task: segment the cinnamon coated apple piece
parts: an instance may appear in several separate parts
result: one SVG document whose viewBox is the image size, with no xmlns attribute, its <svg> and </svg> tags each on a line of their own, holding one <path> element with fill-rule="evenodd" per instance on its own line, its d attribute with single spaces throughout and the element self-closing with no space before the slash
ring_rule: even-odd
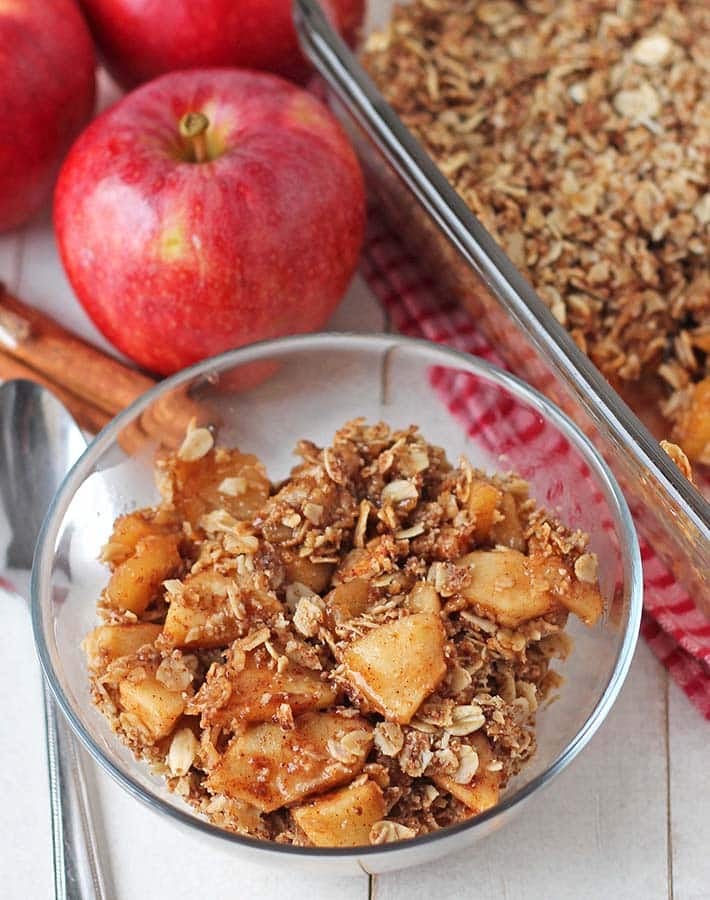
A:
<svg viewBox="0 0 710 900">
<path fill-rule="evenodd" d="M 498 509 L 500 516 L 493 522 L 487 542 L 496 546 L 503 546 L 523 552 L 526 550 L 526 543 L 515 497 L 509 492 L 504 492 L 499 502 Z"/>
<path fill-rule="evenodd" d="M 264 467 L 255 455 L 242 453 L 237 449 L 210 448 L 202 455 L 198 455 L 203 448 L 199 447 L 193 453 L 187 452 L 168 457 L 159 461 L 159 488 L 166 501 L 171 504 L 178 516 L 197 527 L 202 516 L 213 511 L 222 509 L 237 520 L 247 521 L 253 517 L 268 497 L 270 486 Z M 187 433 L 186 442 L 196 433 L 210 433 L 202 428 Z"/>
<path fill-rule="evenodd" d="M 86 636 L 82 645 L 87 656 L 89 668 L 100 669 L 109 663 L 119 658 L 132 655 L 145 645 L 153 643 L 161 632 L 161 625 L 149 623 L 137 623 L 135 624 L 103 625 L 96 628 Z"/>
<path fill-rule="evenodd" d="M 408 594 L 405 600 L 405 604 L 407 608 L 416 613 L 433 613 L 438 614 L 441 610 L 441 602 L 438 594 L 433 585 L 426 581 L 420 581 L 415 584 Z"/>
<path fill-rule="evenodd" d="M 292 809 L 292 817 L 313 845 L 339 847 L 368 845 L 370 829 L 378 821 L 382 820 L 386 813 L 386 806 L 381 789 L 376 783 L 368 779 L 363 781 L 359 780 L 339 790 L 321 795 L 311 801 Z"/>
<path fill-rule="evenodd" d="M 500 625 L 514 628 L 526 621 L 543 616 L 561 605 L 575 612 L 586 624 L 593 625 L 602 613 L 603 602 L 596 583 L 596 564 L 592 575 L 587 568 L 587 580 L 581 580 L 560 557 L 553 555 L 525 555 L 516 550 L 499 547 L 491 551 L 475 551 L 459 559 L 459 565 L 470 567 L 470 578 L 463 592 L 464 596 Z M 586 558 L 592 566 L 593 554 L 584 554 L 577 562 Z"/>
<path fill-rule="evenodd" d="M 364 547 L 355 547 L 343 558 L 334 575 L 334 582 L 339 584 L 361 578 L 369 580 L 381 573 L 396 552 L 395 545 L 392 536 L 386 535 L 370 539 Z"/>
<path fill-rule="evenodd" d="M 108 606 L 118 611 L 128 611 L 140 616 L 160 591 L 162 583 L 181 568 L 182 561 L 178 550 L 180 537 L 176 534 L 148 535 L 137 541 L 134 554 L 115 568 L 104 594 L 104 600 Z"/>
<path fill-rule="evenodd" d="M 282 610 L 281 602 L 272 594 L 262 591 L 241 592 L 234 579 L 212 569 L 206 569 L 188 576 L 181 582 L 167 582 L 166 588 L 169 605 L 163 630 L 164 646 L 207 649 L 227 645 L 242 634 L 244 623 L 264 621 Z"/>
<path fill-rule="evenodd" d="M 136 554 L 138 542 L 152 535 L 159 535 L 177 531 L 175 523 L 166 518 L 157 519 L 153 510 L 141 510 L 120 517 L 115 521 L 112 534 L 102 551 L 102 559 L 114 568 L 130 557 Z"/>
<path fill-rule="evenodd" d="M 287 583 L 297 582 L 305 585 L 317 594 L 322 594 L 329 586 L 335 566 L 329 563 L 314 563 L 309 558 L 297 557 L 286 563 L 285 568 L 286 579 Z"/>
<path fill-rule="evenodd" d="M 465 597 L 501 625 L 513 628 L 525 621 L 542 616 L 552 608 L 553 600 L 549 591 L 535 588 L 529 566 L 529 559 L 518 550 L 497 548 L 490 551 L 476 551 L 461 558 L 458 564 L 470 568 L 469 581 L 463 592 Z"/>
<path fill-rule="evenodd" d="M 445 634 L 439 615 L 429 612 L 415 613 L 377 627 L 352 643 L 343 654 L 346 677 L 371 705 L 389 719 L 400 724 L 408 724 L 425 698 L 434 691 L 444 677 L 447 669 L 444 656 Z"/>
<path fill-rule="evenodd" d="M 337 712 L 309 712 L 296 719 L 293 729 L 287 730 L 275 723 L 263 723 L 252 726 L 235 736 L 217 765 L 209 774 L 205 784 L 211 792 L 247 802 L 264 812 L 270 812 L 284 806 L 289 806 L 312 794 L 323 792 L 350 781 L 361 772 L 373 742 L 372 727 L 364 718 L 343 716 Z"/>
<path fill-rule="evenodd" d="M 603 599 L 597 587 L 591 584 L 573 581 L 570 590 L 561 595 L 561 601 L 564 605 L 587 625 L 592 626 L 597 622 L 603 611 Z"/>
<path fill-rule="evenodd" d="M 123 711 L 133 715 L 154 742 L 168 735 L 172 730 L 185 709 L 185 701 L 180 691 L 169 688 L 147 670 L 142 678 L 127 678 L 121 681 L 119 687 L 119 705 Z"/>
<path fill-rule="evenodd" d="M 487 542 L 496 519 L 496 514 L 503 495 L 501 490 L 485 480 L 473 480 L 470 485 L 467 503 L 469 513 L 474 520 L 475 524 L 474 538 L 479 543 Z"/>
<path fill-rule="evenodd" d="M 551 557 L 533 557 L 532 562 L 540 577 L 545 577 L 556 591 L 561 603 L 565 606 L 587 625 L 594 625 L 604 610 L 604 601 L 600 592 L 597 571 L 597 556 L 593 553 L 584 553 L 576 559 L 573 570 L 559 558 Z M 560 577 L 562 572 L 566 572 L 567 578 Z"/>
<path fill-rule="evenodd" d="M 324 597 L 326 613 L 334 625 L 340 625 L 363 614 L 368 605 L 369 582 L 363 578 L 357 578 L 338 585 Z"/>
<path fill-rule="evenodd" d="M 481 732 L 472 735 L 468 743 L 462 745 L 458 772 L 453 775 L 433 772 L 430 777 L 437 787 L 451 794 L 476 815 L 496 805 L 499 799 L 502 771 L 496 770 L 496 760 L 489 741 Z"/>
<path fill-rule="evenodd" d="M 245 666 L 241 670 L 229 673 L 230 697 L 224 705 L 206 715 L 204 721 L 231 729 L 236 729 L 244 723 L 266 722 L 276 718 L 283 703 L 288 705 L 293 715 L 297 716 L 310 710 L 324 709 L 334 705 L 338 697 L 338 691 L 331 683 L 321 680 L 318 673 L 290 661 L 286 669 L 278 671 L 277 664 L 263 648 L 246 654 Z M 208 676 L 206 687 L 209 692 L 211 680 Z"/>
</svg>

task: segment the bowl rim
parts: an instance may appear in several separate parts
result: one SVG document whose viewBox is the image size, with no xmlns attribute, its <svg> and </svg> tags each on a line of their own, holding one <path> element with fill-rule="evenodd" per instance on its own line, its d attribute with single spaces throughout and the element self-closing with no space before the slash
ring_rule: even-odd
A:
<svg viewBox="0 0 710 900">
<path fill-rule="evenodd" d="M 207 358 L 163 380 L 134 401 L 106 425 L 67 473 L 47 512 L 36 544 L 30 586 L 32 622 L 35 645 L 45 677 L 64 716 L 94 761 L 126 791 L 152 810 L 224 842 L 260 851 L 309 859 L 354 859 L 411 850 L 468 831 L 474 832 L 487 822 L 516 807 L 560 774 L 587 744 L 603 722 L 616 699 L 627 676 L 638 638 L 642 611 L 643 581 L 640 547 L 629 507 L 615 478 L 604 459 L 581 429 L 557 406 L 518 377 L 478 357 L 427 340 L 392 334 L 362 334 L 350 332 L 319 332 L 260 341 Z M 543 771 L 488 810 L 460 823 L 404 841 L 381 845 L 346 848 L 293 846 L 233 833 L 172 804 L 145 789 L 105 755 L 74 711 L 54 670 L 43 627 L 43 596 L 48 586 L 58 530 L 70 502 L 96 461 L 113 443 L 122 429 L 160 396 L 192 380 L 234 365 L 254 362 L 271 353 L 301 352 L 316 349 L 334 348 L 388 351 L 399 346 L 440 355 L 444 365 L 447 361 L 512 393 L 552 423 L 572 444 L 597 477 L 618 528 L 624 577 L 629 589 L 629 612 L 620 648 L 607 684 L 575 736 Z"/>
</svg>

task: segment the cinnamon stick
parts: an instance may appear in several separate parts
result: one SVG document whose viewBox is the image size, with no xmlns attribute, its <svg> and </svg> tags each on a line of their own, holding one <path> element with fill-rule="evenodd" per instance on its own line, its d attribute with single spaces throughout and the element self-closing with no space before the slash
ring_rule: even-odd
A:
<svg viewBox="0 0 710 900">
<path fill-rule="evenodd" d="M 28 377 L 49 387 L 76 413 L 75 417 L 94 433 L 156 383 L 152 378 L 107 355 L 69 332 L 52 319 L 7 293 L 0 282 L 0 352 L 2 356 L 0 378 Z M 217 424 L 214 412 L 207 405 L 192 398 L 186 388 L 180 388 L 161 397 L 122 435 L 120 442 L 134 448 L 147 441 L 156 440 L 169 449 L 179 446 L 190 422 Z"/>
<path fill-rule="evenodd" d="M 51 390 L 55 395 L 67 408 L 82 429 L 92 435 L 97 433 L 107 424 L 111 417 L 103 411 L 55 383 L 50 381 L 35 370 L 27 366 L 0 350 L 0 382 L 15 379 L 26 379 L 37 383 Z"/>
<path fill-rule="evenodd" d="M 68 391 L 112 417 L 122 410 L 155 384 L 153 379 L 108 356 L 64 329 L 48 316 L 32 308 L 2 290 L 0 285 L 0 311 L 6 312 L 5 320 L 27 322 L 28 328 L 23 334 L 7 339 L 7 328 L 0 331 L 4 352 L 34 369 L 49 381 L 59 384 Z"/>
</svg>

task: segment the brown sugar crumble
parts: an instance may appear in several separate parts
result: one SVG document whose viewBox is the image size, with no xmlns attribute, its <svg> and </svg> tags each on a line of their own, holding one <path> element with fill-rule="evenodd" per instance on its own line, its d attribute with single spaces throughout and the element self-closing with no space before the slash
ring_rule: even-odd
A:
<svg viewBox="0 0 710 900">
<path fill-rule="evenodd" d="M 157 460 L 161 505 L 119 517 L 102 555 L 112 574 L 97 607 L 103 623 L 85 639 L 93 699 L 120 738 L 184 799 L 220 827 L 262 839 L 307 846 L 356 846 L 402 840 L 460 822 L 496 804 L 502 789 L 534 753 L 536 709 L 561 682 L 550 663 L 565 658 L 571 646 L 564 629 L 570 610 L 591 626 L 602 613 L 596 558 L 582 533 L 570 531 L 534 503 L 523 480 L 514 475 L 485 475 L 463 459 L 453 468 L 442 449 L 428 444 L 414 426 L 399 431 L 354 419 L 336 433 L 332 445 L 322 449 L 303 439 L 296 447 L 301 460 L 284 482 L 272 485 L 257 458 L 217 446 L 207 428 L 191 429 L 179 451 Z"/>
<path fill-rule="evenodd" d="M 705 0 L 672 3 L 667 0 L 497 0 L 417 0 L 396 7 L 388 27 L 368 38 L 363 62 L 388 102 L 429 151 L 447 178 L 578 344 L 656 430 L 658 438 L 672 436 L 692 460 L 710 465 L 710 270 L 708 262 L 710 210 L 710 7 Z"/>
</svg>

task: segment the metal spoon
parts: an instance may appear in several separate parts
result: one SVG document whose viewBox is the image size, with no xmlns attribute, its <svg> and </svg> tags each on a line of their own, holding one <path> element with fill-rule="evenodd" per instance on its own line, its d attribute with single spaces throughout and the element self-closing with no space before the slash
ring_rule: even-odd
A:
<svg viewBox="0 0 710 900">
<path fill-rule="evenodd" d="M 86 441 L 66 408 L 46 389 L 30 381 L 16 380 L 0 384 L 0 595 L 11 593 L 28 599 L 33 554 L 40 528 L 53 496 L 68 470 L 86 447 Z M 44 698 L 53 852 L 55 900 L 106 900 L 107 894 L 100 864 L 81 752 L 45 685 Z"/>
</svg>

